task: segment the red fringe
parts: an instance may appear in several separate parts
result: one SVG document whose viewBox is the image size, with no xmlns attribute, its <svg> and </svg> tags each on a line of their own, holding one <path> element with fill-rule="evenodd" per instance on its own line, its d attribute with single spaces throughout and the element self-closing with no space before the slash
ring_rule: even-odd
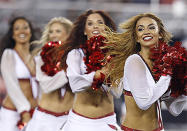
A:
<svg viewBox="0 0 187 131">
<path fill-rule="evenodd" d="M 183 47 L 181 47 L 182 42 L 175 42 L 174 46 L 169 46 L 165 43 L 163 42 L 159 42 L 159 45 L 160 46 L 151 48 L 151 55 L 150 57 L 153 61 L 153 71 L 152 69 L 155 79 L 158 81 L 161 76 L 163 76 L 170 75 L 172 78 L 170 84 L 169 89 L 171 89 L 171 96 L 173 97 L 177 97 L 181 95 L 186 95 L 187 93 L 187 72 L 186 74 L 187 66 L 187 50 Z"/>
<path fill-rule="evenodd" d="M 55 63 L 52 59 L 52 52 L 53 54 L 52 50 L 56 47 L 60 46 L 62 43 L 61 41 L 53 42 L 52 41 L 47 43 L 43 46 L 42 51 L 40 54 L 41 57 L 44 63 L 41 67 L 41 70 L 47 74 L 49 76 L 53 76 L 58 72 L 63 69 L 60 68 L 60 61 L 56 62 Z"/>
<path fill-rule="evenodd" d="M 99 47 L 105 46 L 104 39 L 105 41 L 105 37 L 104 37 L 100 35 L 98 36 L 94 36 L 88 40 L 87 39 L 86 43 L 81 45 L 80 48 L 82 48 L 85 54 L 85 57 L 83 59 L 87 67 L 86 71 L 87 74 L 93 71 L 96 71 L 102 69 L 103 66 L 106 65 L 105 58 L 105 54 L 107 51 L 106 49 L 102 49 Z M 96 90 L 101 87 L 102 84 L 105 78 L 105 76 L 102 72 L 101 75 L 102 76 L 98 79 L 93 78 L 95 79 L 94 80 L 92 84 L 92 89 L 95 90 Z M 111 57 L 107 57 L 107 61 L 110 61 L 108 60 L 112 58 Z"/>
</svg>

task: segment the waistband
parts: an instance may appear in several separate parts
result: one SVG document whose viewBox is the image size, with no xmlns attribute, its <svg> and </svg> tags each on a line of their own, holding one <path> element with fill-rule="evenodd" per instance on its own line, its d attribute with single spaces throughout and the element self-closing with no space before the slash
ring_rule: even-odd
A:
<svg viewBox="0 0 187 131">
<path fill-rule="evenodd" d="M 4 105 L 2 105 L 2 107 L 8 110 L 14 111 L 18 111 L 15 109 L 13 109 L 8 107 Z"/>
<path fill-rule="evenodd" d="M 57 113 L 55 112 L 49 111 L 39 106 L 38 106 L 37 110 L 38 110 L 45 113 L 58 117 L 61 116 L 70 114 L 69 113 L 69 111 Z"/>
<path fill-rule="evenodd" d="M 121 129 L 124 131 L 142 131 L 144 130 L 140 130 L 129 128 L 125 126 L 121 125 Z M 159 127 L 153 130 L 151 131 L 162 131 L 164 129 Z"/>
<path fill-rule="evenodd" d="M 68 116 L 68 120 L 72 122 L 73 122 L 83 125 L 81 124 L 85 125 L 89 124 L 97 126 L 100 125 L 108 123 L 109 125 L 109 123 L 112 124 L 116 124 L 116 114 L 114 112 L 110 113 L 109 113 L 106 115 L 99 117 L 95 118 L 91 118 L 80 114 L 74 111 L 70 110 L 70 112 Z"/>
<path fill-rule="evenodd" d="M 26 81 L 30 81 L 30 78 L 18 78 L 18 80 Z"/>
<path fill-rule="evenodd" d="M 93 117 L 95 118 L 85 116 L 79 113 L 72 109 L 72 112 L 80 116 L 90 119 L 99 119 L 103 118 L 114 115 L 116 113 L 112 112 L 107 114 L 103 116 L 97 117 Z"/>
</svg>

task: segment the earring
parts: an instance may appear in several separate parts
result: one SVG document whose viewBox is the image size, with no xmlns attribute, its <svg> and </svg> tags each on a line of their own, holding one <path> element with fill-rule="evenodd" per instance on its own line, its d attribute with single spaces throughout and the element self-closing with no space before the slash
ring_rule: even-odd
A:
<svg viewBox="0 0 187 131">
<path fill-rule="evenodd" d="M 87 35 L 85 31 L 84 33 L 85 37 Z"/>
</svg>

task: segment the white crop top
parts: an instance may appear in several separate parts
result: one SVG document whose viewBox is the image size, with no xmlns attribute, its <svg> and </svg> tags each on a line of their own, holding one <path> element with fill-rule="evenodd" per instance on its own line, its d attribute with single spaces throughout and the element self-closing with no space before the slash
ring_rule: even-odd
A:
<svg viewBox="0 0 187 131">
<path fill-rule="evenodd" d="M 176 98 L 172 98 L 169 93 L 164 94 L 167 90 L 169 86 L 171 78 L 169 75 L 165 76 L 161 76 L 159 80 L 155 82 L 148 67 L 142 58 L 138 54 L 134 54 L 134 55 L 129 56 L 126 61 L 124 69 L 124 76 L 123 80 L 124 84 L 124 89 L 131 92 L 134 99 L 135 99 L 136 103 L 139 107 L 140 108 L 144 110 L 148 109 L 150 106 L 160 98 L 165 102 L 169 112 L 173 115 L 176 116 L 180 114 L 183 110 L 184 106 L 187 102 L 187 96 L 182 95 Z"/>
<path fill-rule="evenodd" d="M 72 90 L 73 93 L 79 92 L 83 91 L 87 89 L 92 85 L 94 76 L 95 75 L 95 71 L 92 72 L 88 74 L 85 73 L 87 72 L 86 70 L 87 68 L 83 59 L 85 55 L 84 54 L 82 49 L 80 48 L 78 49 L 74 49 L 68 53 L 67 59 L 66 62 L 68 67 L 67 68 L 67 75 L 69 79 L 70 86 Z M 110 92 L 114 97 L 118 98 L 122 95 L 121 94 L 123 87 L 121 85 L 122 85 L 122 81 L 119 88 L 113 89 L 115 88 L 111 88 L 103 84 L 102 83 L 102 87 L 101 87 L 104 92 Z"/>
<path fill-rule="evenodd" d="M 30 79 L 32 77 L 28 69 L 23 61 L 15 50 L 9 50 L 12 51 L 13 54 L 15 58 L 15 68 L 16 74 L 18 79 Z"/>
<path fill-rule="evenodd" d="M 124 79 L 123 77 L 124 85 L 124 89 L 131 92 L 133 97 L 135 100 L 140 109 L 146 110 L 147 109 L 161 97 L 167 90 L 168 89 L 171 77 L 169 75 L 165 76 L 161 76 L 158 82 L 155 82 L 148 67 L 144 61 L 138 54 L 134 54 L 134 55 L 129 56 L 126 61 L 124 69 Z"/>
<path fill-rule="evenodd" d="M 58 73 L 53 76 L 49 76 L 44 73 L 41 69 L 41 67 L 43 64 L 43 62 L 40 55 L 38 55 L 35 57 L 36 65 L 36 79 L 37 79 L 42 90 L 42 92 L 47 93 L 51 92 L 60 88 L 61 88 L 61 95 L 64 96 L 66 91 L 66 88 L 64 88 L 68 82 L 68 80 L 65 72 L 64 71 L 64 70 L 59 71 Z"/>
<path fill-rule="evenodd" d="M 31 84 L 33 95 L 36 98 L 38 95 L 38 84 L 37 84 L 35 76 L 32 76 L 30 72 L 23 61 L 20 57 L 15 50 L 11 49 L 6 49 L 3 53 L 1 61 L 1 70 L 3 78 L 5 82 L 6 87 L 8 94 L 10 97 L 18 112 L 20 113 L 24 111 L 29 111 L 31 107 L 30 103 L 29 102 L 25 96 L 20 88 L 19 81 L 17 80 L 22 79 L 29 79 Z"/>
<path fill-rule="evenodd" d="M 68 53 L 67 59 L 66 62 L 68 67 L 67 68 L 67 76 L 69 79 L 70 86 L 72 90 L 73 93 L 83 91 L 91 86 L 92 84 L 95 73 L 94 71 L 88 74 L 84 74 L 86 73 L 86 68 L 87 68 L 83 60 L 84 54 L 82 50 L 82 49 L 78 48 L 80 49 L 74 49 Z"/>
</svg>

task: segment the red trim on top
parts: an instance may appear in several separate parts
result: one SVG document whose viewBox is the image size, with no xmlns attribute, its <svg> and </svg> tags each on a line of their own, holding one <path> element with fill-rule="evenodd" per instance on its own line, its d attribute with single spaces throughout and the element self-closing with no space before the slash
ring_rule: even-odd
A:
<svg viewBox="0 0 187 131">
<path fill-rule="evenodd" d="M 33 109 L 31 109 L 28 111 L 24 111 L 19 114 L 21 115 L 25 112 L 29 112 L 31 115 L 32 116 L 34 111 L 34 107 Z M 9 110 L 16 111 L 17 113 L 17 109 L 13 109 L 5 106 L 3 104 L 2 107 Z"/>
<path fill-rule="evenodd" d="M 72 109 L 72 112 L 80 116 L 90 119 L 99 119 L 103 118 L 114 115 L 114 112 L 109 113 L 103 116 L 92 118 L 94 117 L 88 117 L 76 112 L 76 111 Z"/>
<path fill-rule="evenodd" d="M 124 95 L 131 96 L 132 96 L 132 93 L 130 91 L 124 90 Z"/>
<path fill-rule="evenodd" d="M 18 78 L 18 80 L 29 81 L 31 80 L 28 78 Z"/>
<path fill-rule="evenodd" d="M 14 111 L 17 111 L 17 109 L 13 109 L 5 106 L 6 105 L 2 105 L 3 108 Z"/>
<path fill-rule="evenodd" d="M 158 115 L 159 119 L 158 117 L 158 122 L 159 128 L 163 129 L 163 125 L 161 117 L 161 110 L 158 102 L 157 101 L 156 105 L 158 109 L 157 113 L 159 113 Z M 157 131 L 156 129 L 155 131 Z"/>
<path fill-rule="evenodd" d="M 121 129 L 124 131 L 142 131 L 140 130 L 129 128 L 125 126 L 121 125 Z"/>
<path fill-rule="evenodd" d="M 69 113 L 69 111 L 58 113 L 50 111 L 47 110 L 39 106 L 38 106 L 37 110 L 38 110 L 45 113 L 58 117 L 61 116 L 70 114 Z"/>
<path fill-rule="evenodd" d="M 124 131 L 142 131 L 144 130 L 140 130 L 129 128 L 123 125 L 121 125 L 121 129 Z M 157 127 L 159 128 L 157 128 L 151 131 L 160 131 L 164 128 Z"/>
<path fill-rule="evenodd" d="M 108 125 L 109 127 L 117 131 L 117 127 L 115 125 L 109 124 Z"/>
</svg>

